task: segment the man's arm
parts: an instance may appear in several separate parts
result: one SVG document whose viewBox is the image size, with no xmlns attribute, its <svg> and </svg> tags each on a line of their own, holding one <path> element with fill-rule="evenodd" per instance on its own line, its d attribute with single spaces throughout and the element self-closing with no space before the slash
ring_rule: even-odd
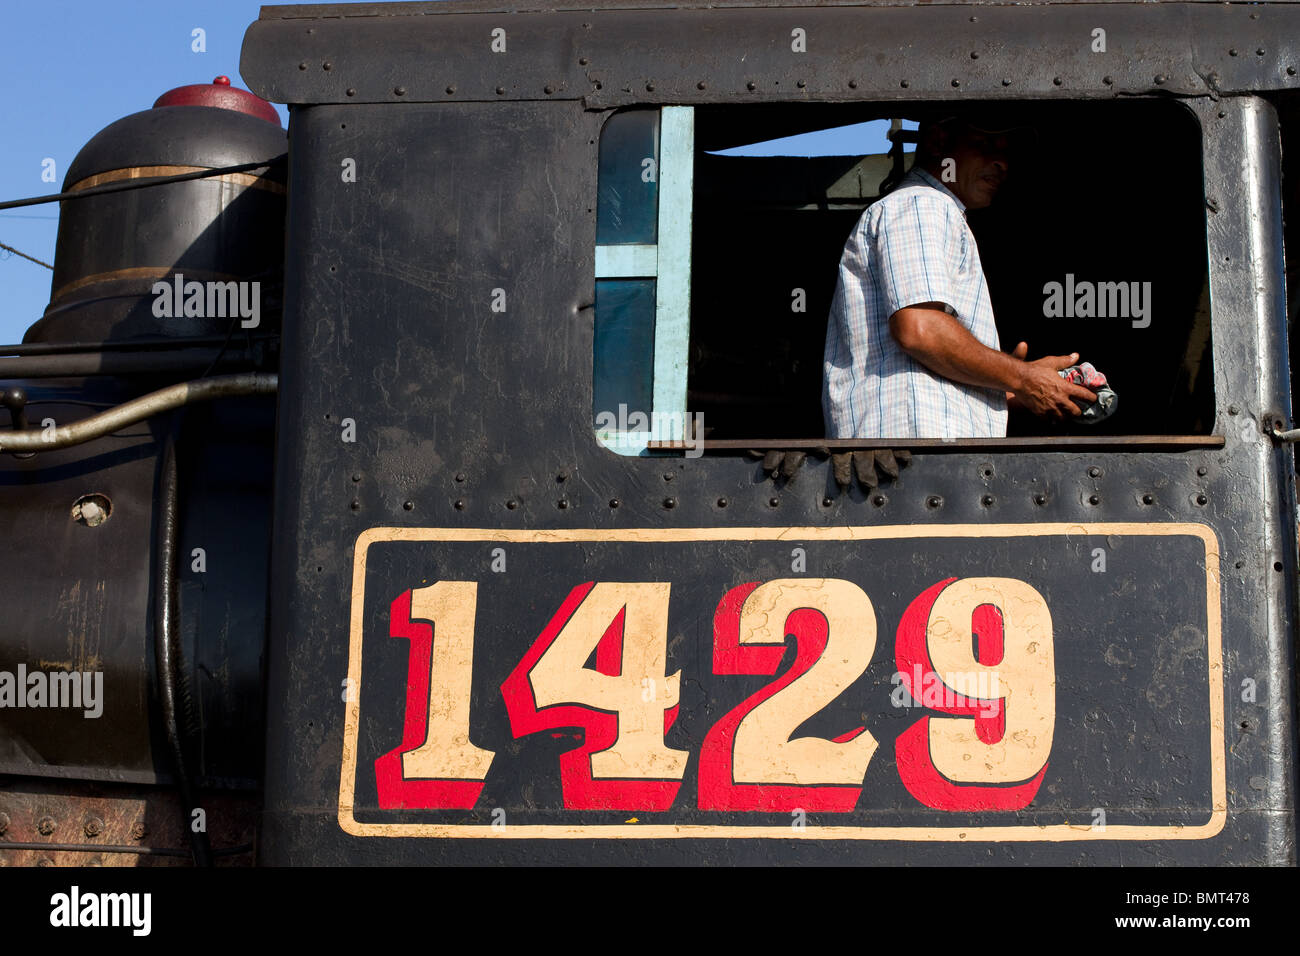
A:
<svg viewBox="0 0 1300 956">
<path fill-rule="evenodd" d="M 1058 371 L 1076 363 L 1079 355 L 1051 356 L 1028 362 L 983 345 L 962 324 L 943 310 L 940 302 L 929 302 L 900 309 L 890 317 L 890 333 L 906 353 L 940 376 L 970 385 L 1000 389 L 1014 394 L 1016 400 L 1034 414 L 1054 419 L 1081 415 L 1081 407 L 1075 402 L 1093 403 L 1098 397 L 1088 389 L 1068 382 L 1058 375 Z M 1017 355 L 1026 354 L 1018 346 Z"/>
</svg>

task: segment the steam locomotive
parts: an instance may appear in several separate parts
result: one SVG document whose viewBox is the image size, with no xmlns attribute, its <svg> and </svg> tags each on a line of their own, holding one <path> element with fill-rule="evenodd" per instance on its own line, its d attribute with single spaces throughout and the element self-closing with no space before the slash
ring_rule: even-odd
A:
<svg viewBox="0 0 1300 956">
<path fill-rule="evenodd" d="M 12 561 L 0 581 L 0 860 L 19 864 L 568 862 L 1131 863 L 1295 864 L 1297 515 L 1288 330 L 1298 300 L 1284 279 L 1296 204 L 1300 10 L 1282 3 L 904 4 L 449 3 L 266 7 L 243 41 L 243 91 L 224 80 L 176 90 L 91 138 L 67 173 L 50 305 L 19 345 L 1 347 L 0 520 Z M 999 439 L 826 440 L 820 411 L 821 352 L 841 248 L 861 213 L 908 167 L 906 121 L 959 113 L 994 106 L 1037 132 L 995 207 L 971 214 L 1003 339 L 1095 361 L 1125 398 L 1120 412 L 1089 430 L 1018 421 Z M 848 157 L 738 157 L 731 147 L 875 120 L 891 121 L 891 148 Z M 1043 306 L 1046 291 L 1130 284 L 1144 290 L 1143 314 Z M 846 485 L 834 462 L 867 451 L 879 466 Z M 290 105 L 287 136 L 267 100 Z"/>
</svg>

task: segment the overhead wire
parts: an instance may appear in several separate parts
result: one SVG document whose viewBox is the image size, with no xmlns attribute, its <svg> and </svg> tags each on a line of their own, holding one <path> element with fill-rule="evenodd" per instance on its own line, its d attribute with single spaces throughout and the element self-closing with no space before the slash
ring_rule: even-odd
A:
<svg viewBox="0 0 1300 956">
<path fill-rule="evenodd" d="M 28 260 L 52 270 L 54 267 L 50 264 L 20 251 L 0 241 L 0 248 Z"/>
<path fill-rule="evenodd" d="M 54 194 L 0 202 L 0 210 L 48 203 L 74 200 L 98 195 L 242 172 L 272 167 L 286 159 L 287 153 L 267 160 L 163 176 L 150 177 L 107 183 L 81 189 L 74 189 Z"/>
</svg>

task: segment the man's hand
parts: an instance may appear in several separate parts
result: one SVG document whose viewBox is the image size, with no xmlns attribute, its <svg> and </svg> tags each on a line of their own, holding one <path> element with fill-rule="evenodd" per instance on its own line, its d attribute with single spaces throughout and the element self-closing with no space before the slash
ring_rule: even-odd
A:
<svg viewBox="0 0 1300 956">
<path fill-rule="evenodd" d="M 1020 387 L 1008 393 L 1008 401 L 1026 409 L 1036 415 L 1054 420 L 1061 420 L 1069 416 L 1079 416 L 1083 410 L 1078 403 L 1082 402 L 1085 406 L 1097 401 L 1097 395 L 1085 387 L 1069 383 L 1056 373 L 1077 363 L 1079 357 L 1077 352 L 1067 356 L 1048 356 L 1032 362 L 1027 362 L 1028 346 L 1022 340 L 1013 351 L 1011 356 L 1024 362 Z"/>
<path fill-rule="evenodd" d="M 1087 389 L 1065 381 L 1056 372 L 1077 362 L 1078 355 L 1047 357 L 1027 363 L 1028 346 L 1022 341 L 1010 355 L 984 346 L 957 320 L 943 310 L 941 303 L 924 303 L 898 310 L 890 318 L 890 332 L 905 352 L 936 374 L 965 384 L 1002 390 L 1018 404 L 1034 413 L 1054 420 L 1080 415 L 1082 410 L 1075 400 L 1090 404 L 1096 400 L 1096 395 Z"/>
</svg>

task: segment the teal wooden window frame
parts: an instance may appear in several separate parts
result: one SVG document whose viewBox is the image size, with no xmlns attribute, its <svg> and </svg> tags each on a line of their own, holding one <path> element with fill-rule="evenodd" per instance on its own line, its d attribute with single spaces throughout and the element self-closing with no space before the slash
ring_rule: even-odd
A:
<svg viewBox="0 0 1300 956">
<path fill-rule="evenodd" d="M 656 167 L 657 191 L 657 234 L 655 243 L 598 244 L 595 248 L 595 279 L 600 280 L 654 280 L 652 407 L 648 409 L 593 409 L 594 417 L 606 413 L 615 417 L 615 427 L 597 427 L 594 434 L 601 445 L 623 455 L 649 455 L 648 441 L 682 439 L 689 420 L 686 406 L 690 323 L 691 239 L 694 181 L 694 107 L 667 106 L 660 108 Z M 646 413 L 650 427 L 644 429 L 619 427 L 629 423 L 627 411 Z"/>
</svg>

